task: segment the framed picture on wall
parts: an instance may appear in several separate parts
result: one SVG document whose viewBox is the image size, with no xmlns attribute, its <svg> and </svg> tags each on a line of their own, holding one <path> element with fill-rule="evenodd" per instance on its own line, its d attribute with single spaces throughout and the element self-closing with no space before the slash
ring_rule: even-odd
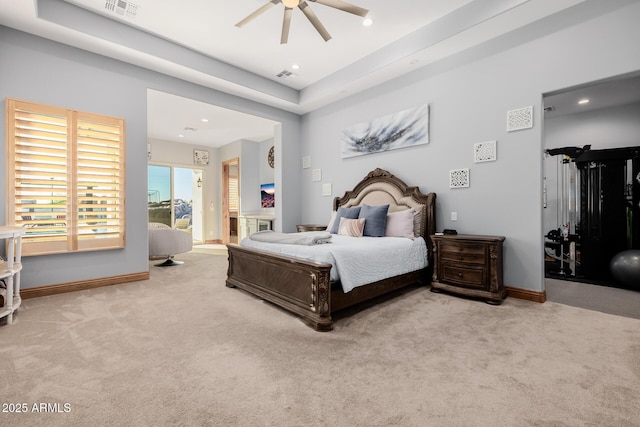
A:
<svg viewBox="0 0 640 427">
<path fill-rule="evenodd" d="M 273 208 L 275 205 L 275 194 L 274 183 L 267 184 L 260 184 L 261 198 L 261 208 Z"/>
<path fill-rule="evenodd" d="M 194 164 L 199 165 L 208 165 L 209 163 L 209 155 L 208 151 L 204 150 L 202 150 L 194 149 Z"/>
</svg>

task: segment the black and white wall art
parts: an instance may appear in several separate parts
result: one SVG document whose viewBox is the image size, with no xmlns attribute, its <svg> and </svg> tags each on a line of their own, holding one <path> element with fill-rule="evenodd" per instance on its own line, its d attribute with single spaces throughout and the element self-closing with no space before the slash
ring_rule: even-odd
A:
<svg viewBox="0 0 640 427">
<path fill-rule="evenodd" d="M 342 137 L 342 157 L 346 158 L 424 144 L 429 143 L 429 104 L 417 107 L 375 119 L 370 122 L 358 124 L 343 130 Z"/>
</svg>

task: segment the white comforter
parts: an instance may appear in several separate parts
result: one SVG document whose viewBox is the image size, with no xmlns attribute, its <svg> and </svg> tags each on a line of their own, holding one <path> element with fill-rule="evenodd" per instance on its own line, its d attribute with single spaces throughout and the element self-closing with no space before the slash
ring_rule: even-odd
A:
<svg viewBox="0 0 640 427">
<path fill-rule="evenodd" d="M 304 245 L 313 245 L 329 243 L 331 239 L 331 234 L 326 231 L 312 231 L 293 233 L 285 233 L 275 232 L 271 230 L 267 230 L 265 231 L 258 232 L 249 236 L 251 240 L 269 243 L 278 243 Z"/>
<path fill-rule="evenodd" d="M 395 237 L 352 237 L 333 234 L 330 243 L 310 246 L 259 242 L 248 238 L 243 239 L 240 244 L 244 246 L 308 260 L 332 265 L 331 276 L 332 281 L 340 280 L 342 286 L 345 293 L 356 287 L 391 277 L 421 269 L 427 267 L 427 251 L 426 244 L 423 238 L 412 239 Z"/>
</svg>

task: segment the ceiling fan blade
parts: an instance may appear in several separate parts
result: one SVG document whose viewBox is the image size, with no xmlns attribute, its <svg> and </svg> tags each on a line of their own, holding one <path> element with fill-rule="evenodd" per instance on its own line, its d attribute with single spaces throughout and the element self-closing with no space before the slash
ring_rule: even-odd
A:
<svg viewBox="0 0 640 427">
<path fill-rule="evenodd" d="M 281 38 L 281 44 L 287 44 L 288 40 L 289 32 L 291 21 L 293 9 L 291 8 L 285 7 L 283 22 Z"/>
<path fill-rule="evenodd" d="M 344 11 L 350 13 L 363 17 L 367 15 L 369 11 L 368 10 L 340 0 L 308 0 Z"/>
<path fill-rule="evenodd" d="M 275 5 L 281 3 L 281 0 L 271 0 L 271 1 L 262 6 L 242 20 L 234 25 L 237 27 L 241 27 L 245 25 L 260 15 L 268 10 Z"/>
<path fill-rule="evenodd" d="M 306 2 L 302 2 L 298 7 L 304 14 L 319 33 L 326 42 L 332 38 L 326 29 L 322 24 L 315 13 L 314 13 Z"/>
</svg>

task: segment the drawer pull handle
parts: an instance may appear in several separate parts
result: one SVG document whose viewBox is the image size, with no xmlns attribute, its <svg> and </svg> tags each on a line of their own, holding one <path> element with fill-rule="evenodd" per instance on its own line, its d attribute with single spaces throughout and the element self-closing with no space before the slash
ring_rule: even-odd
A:
<svg viewBox="0 0 640 427">
<path fill-rule="evenodd" d="M 461 277 L 464 275 L 462 273 L 458 273 L 458 277 L 462 278 Z"/>
</svg>

